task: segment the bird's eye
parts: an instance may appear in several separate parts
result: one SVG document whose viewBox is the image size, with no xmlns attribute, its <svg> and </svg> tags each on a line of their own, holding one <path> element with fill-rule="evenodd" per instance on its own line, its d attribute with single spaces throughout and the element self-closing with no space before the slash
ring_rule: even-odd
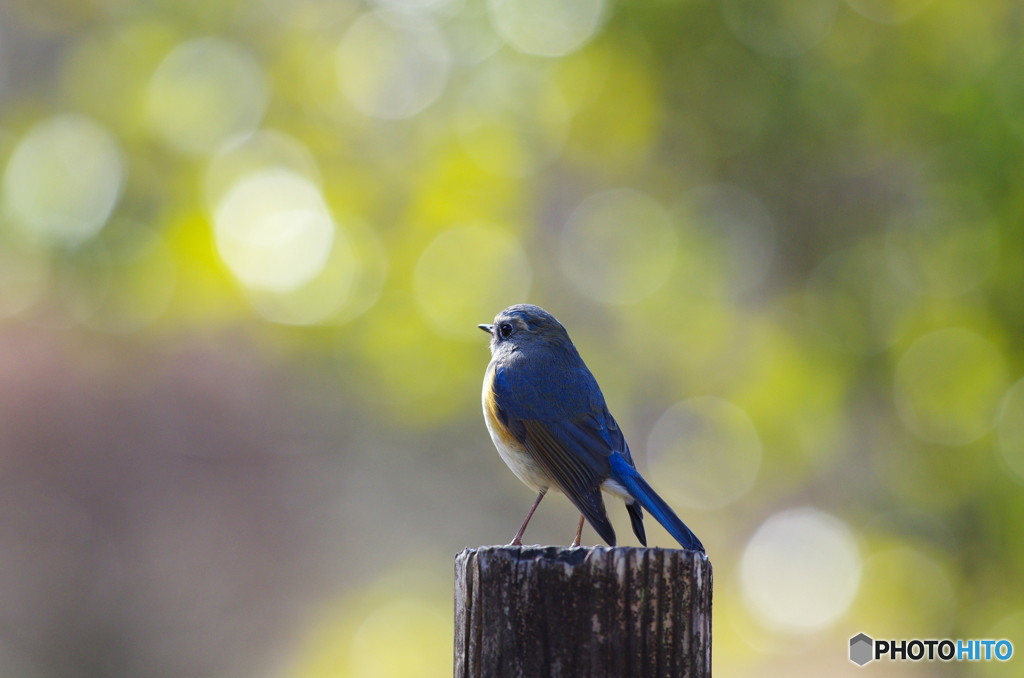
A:
<svg viewBox="0 0 1024 678">
<path fill-rule="evenodd" d="M 506 322 L 499 325 L 498 329 L 500 336 L 504 339 L 509 337 L 513 332 L 514 328 L 510 323 Z"/>
</svg>

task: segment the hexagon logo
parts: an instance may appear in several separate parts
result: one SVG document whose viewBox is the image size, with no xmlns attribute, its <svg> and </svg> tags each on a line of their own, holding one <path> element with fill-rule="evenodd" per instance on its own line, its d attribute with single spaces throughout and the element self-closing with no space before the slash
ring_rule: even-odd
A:
<svg viewBox="0 0 1024 678">
<path fill-rule="evenodd" d="M 863 633 L 859 633 L 850 639 L 849 657 L 850 661 L 862 667 L 873 660 L 873 639 Z"/>
</svg>

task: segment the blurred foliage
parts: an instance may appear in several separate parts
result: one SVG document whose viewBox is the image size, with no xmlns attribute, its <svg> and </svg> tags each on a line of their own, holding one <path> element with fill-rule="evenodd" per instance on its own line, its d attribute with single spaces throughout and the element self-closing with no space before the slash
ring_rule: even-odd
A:
<svg viewBox="0 0 1024 678">
<path fill-rule="evenodd" d="M 509 537 L 530 497 L 500 463 L 479 421 L 478 391 L 488 352 L 476 326 L 510 303 L 531 300 L 565 322 L 603 387 L 642 467 L 700 535 L 716 565 L 715 671 L 725 676 L 852 671 L 845 640 L 858 631 L 898 637 L 1009 637 L 1024 648 L 1024 522 L 1024 255 L 1022 170 L 1024 79 L 1020 9 L 1014 3 L 916 0 L 632 2 L 597 0 L 275 0 L 238 1 L 6 0 L 0 7 L 0 461 L 3 471 L 0 547 L 15 554 L 0 570 L 0 586 L 14 602 L 1 610 L 0 673 L 5 676 L 108 675 L 329 676 L 439 676 L 450 670 L 449 553 Z M 527 538 L 565 543 L 576 518 L 557 498 L 542 508 Z M 918 675 L 915 667 L 890 666 L 887 675 Z M 653 525 L 654 544 L 672 543 Z"/>
</svg>

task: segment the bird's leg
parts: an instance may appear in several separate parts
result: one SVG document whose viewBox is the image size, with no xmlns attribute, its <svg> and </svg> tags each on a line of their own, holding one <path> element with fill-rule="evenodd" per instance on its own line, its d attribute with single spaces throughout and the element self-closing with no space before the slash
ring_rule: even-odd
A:
<svg viewBox="0 0 1024 678">
<path fill-rule="evenodd" d="M 535 501 L 513 539 L 507 546 L 522 546 L 522 538 L 528 524 L 542 499 L 545 495 L 547 490 L 546 488 L 540 490 Z"/>
<path fill-rule="evenodd" d="M 583 515 L 581 515 L 577 531 L 574 539 L 571 545 L 573 547 L 579 547 L 581 543 L 581 537 L 585 519 Z"/>
</svg>

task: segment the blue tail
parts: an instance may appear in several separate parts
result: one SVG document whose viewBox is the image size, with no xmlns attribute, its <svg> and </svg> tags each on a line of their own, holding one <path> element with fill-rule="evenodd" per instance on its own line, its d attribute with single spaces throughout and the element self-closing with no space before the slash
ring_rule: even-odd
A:
<svg viewBox="0 0 1024 678">
<path fill-rule="evenodd" d="M 629 464 L 618 452 L 610 454 L 611 478 L 626 488 L 633 497 L 678 541 L 683 548 L 703 552 L 705 550 L 701 542 L 691 530 L 682 522 L 668 505 L 650 486 L 634 467 Z"/>
</svg>

